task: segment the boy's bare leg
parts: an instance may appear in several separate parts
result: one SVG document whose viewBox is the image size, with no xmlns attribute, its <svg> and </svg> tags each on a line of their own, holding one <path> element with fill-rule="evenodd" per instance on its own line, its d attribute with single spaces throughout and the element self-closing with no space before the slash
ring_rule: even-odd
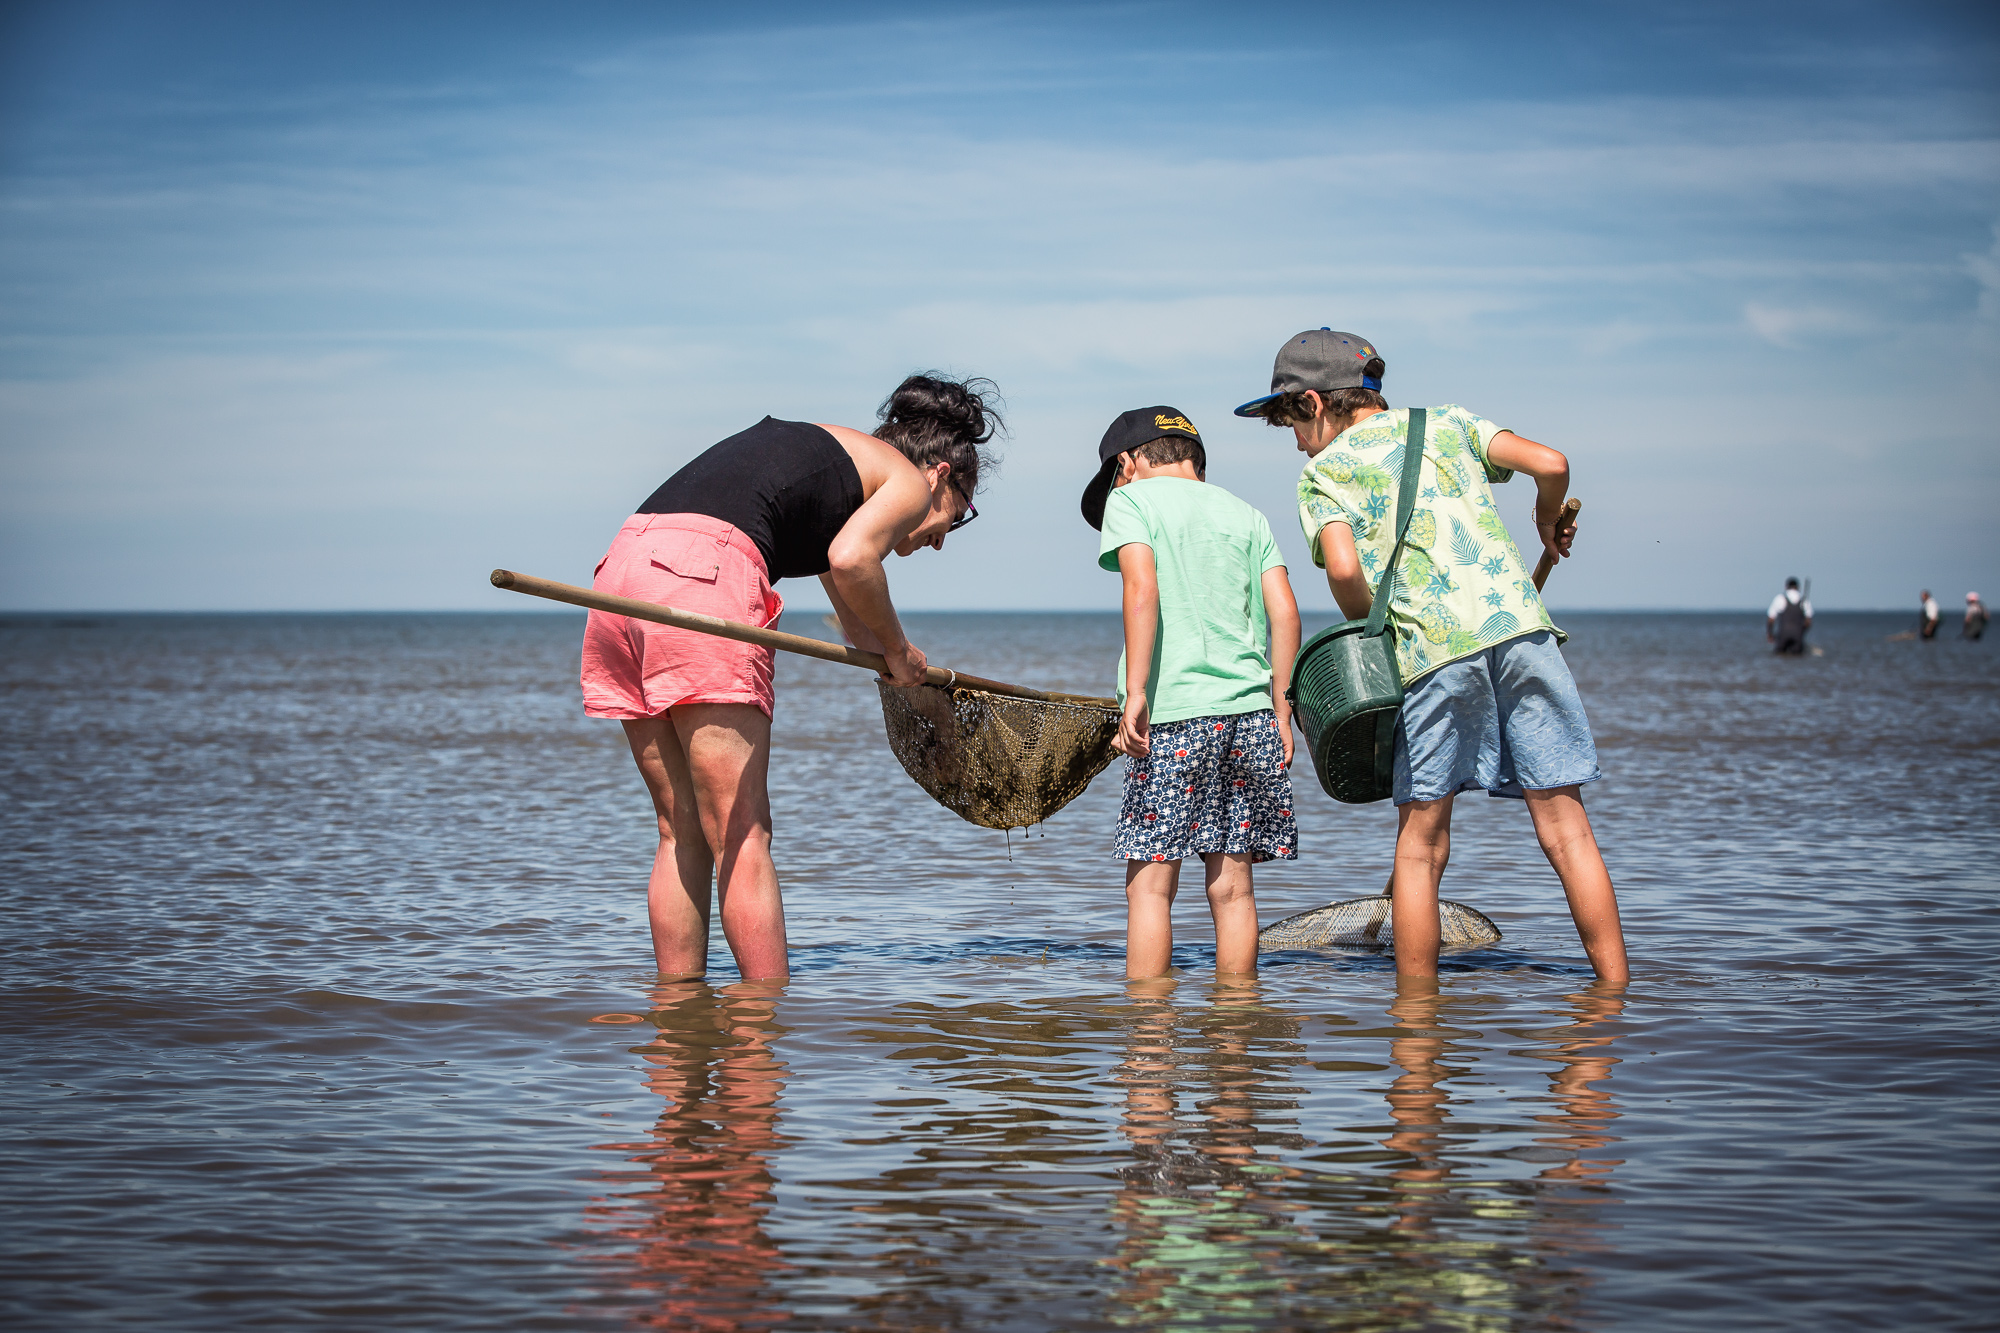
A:
<svg viewBox="0 0 2000 1333">
<path fill-rule="evenodd" d="M 1629 969 L 1614 890 L 1576 786 L 1570 786 L 1525 793 L 1539 842 L 1562 883 L 1579 937 L 1598 977 L 1606 982 L 1623 983 L 1629 980 Z"/>
<path fill-rule="evenodd" d="M 1452 796 L 1436 800 L 1409 802 L 1398 807 L 1399 828 L 1392 879 L 1393 891 L 1392 916 L 1395 961 L 1398 977 L 1435 977 L 1437 970 L 1441 931 L 1437 904 L 1439 884 L 1448 861 Z"/>
<path fill-rule="evenodd" d="M 1254 900 L 1251 853 L 1203 854 L 1207 894 L 1216 931 L 1218 975 L 1243 975 L 1256 973 L 1258 924 Z"/>
<path fill-rule="evenodd" d="M 1169 970 L 1171 951 L 1171 907 L 1177 892 L 1180 861 L 1159 862 L 1128 860 L 1126 889 L 1128 904 L 1127 977 L 1131 979 L 1161 976 Z"/>
</svg>

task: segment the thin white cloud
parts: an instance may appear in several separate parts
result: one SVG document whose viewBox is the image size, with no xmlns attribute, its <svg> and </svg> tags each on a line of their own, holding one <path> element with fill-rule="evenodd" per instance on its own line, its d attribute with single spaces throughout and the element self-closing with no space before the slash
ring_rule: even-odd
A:
<svg viewBox="0 0 2000 1333">
<path fill-rule="evenodd" d="M 1978 316 L 1985 321 L 2000 318 L 2000 223 L 1993 227 L 1994 244 L 1983 254 L 1973 253 L 1961 256 L 1965 270 L 1971 274 L 1979 288 L 1976 307 Z"/>
<path fill-rule="evenodd" d="M 1743 312 L 1745 323 L 1761 338 L 1778 347 L 1792 349 L 1815 337 L 1852 332 L 1863 326 L 1863 320 L 1849 312 L 1823 306 L 1781 307 L 1752 302 L 1745 305 Z"/>
</svg>

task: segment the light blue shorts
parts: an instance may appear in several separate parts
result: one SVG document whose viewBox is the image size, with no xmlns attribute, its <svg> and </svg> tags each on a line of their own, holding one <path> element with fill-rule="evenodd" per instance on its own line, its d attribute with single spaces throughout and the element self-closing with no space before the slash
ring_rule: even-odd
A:
<svg viewBox="0 0 2000 1333">
<path fill-rule="evenodd" d="M 1392 795 L 1396 804 L 1439 799 L 1461 791 L 1483 789 L 1496 796 L 1522 797 L 1524 789 L 1543 790 L 1590 782 L 1602 777 L 1590 728 L 1572 677 L 1551 632 L 1542 631 L 1503 642 L 1476 655 L 1452 662 L 1421 678 L 1407 692 L 1396 729 Z"/>
</svg>

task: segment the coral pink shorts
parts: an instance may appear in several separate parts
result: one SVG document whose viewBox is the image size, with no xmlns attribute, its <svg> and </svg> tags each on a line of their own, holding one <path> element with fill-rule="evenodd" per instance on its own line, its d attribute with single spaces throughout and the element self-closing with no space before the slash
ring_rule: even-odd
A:
<svg viewBox="0 0 2000 1333">
<path fill-rule="evenodd" d="M 581 686 L 587 715 L 623 720 L 656 716 L 680 704 L 703 702 L 748 703 L 772 714 L 774 653 L 771 649 L 593 610 L 589 614 L 582 650 Z M 636 514 L 627 520 L 596 569 L 595 590 L 759 626 L 773 625 L 783 608 L 756 545 L 732 525 L 705 515 L 684 514 Z"/>
</svg>

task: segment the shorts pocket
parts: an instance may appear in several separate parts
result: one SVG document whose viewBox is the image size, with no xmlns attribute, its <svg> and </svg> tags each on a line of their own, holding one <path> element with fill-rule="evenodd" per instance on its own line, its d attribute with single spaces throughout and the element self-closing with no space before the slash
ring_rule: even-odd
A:
<svg viewBox="0 0 2000 1333">
<path fill-rule="evenodd" d="M 720 570 L 720 554 L 725 548 L 719 545 L 715 537 L 704 533 L 667 530 L 662 533 L 647 552 L 650 560 L 680 577 L 710 583 L 716 583 Z"/>
</svg>

